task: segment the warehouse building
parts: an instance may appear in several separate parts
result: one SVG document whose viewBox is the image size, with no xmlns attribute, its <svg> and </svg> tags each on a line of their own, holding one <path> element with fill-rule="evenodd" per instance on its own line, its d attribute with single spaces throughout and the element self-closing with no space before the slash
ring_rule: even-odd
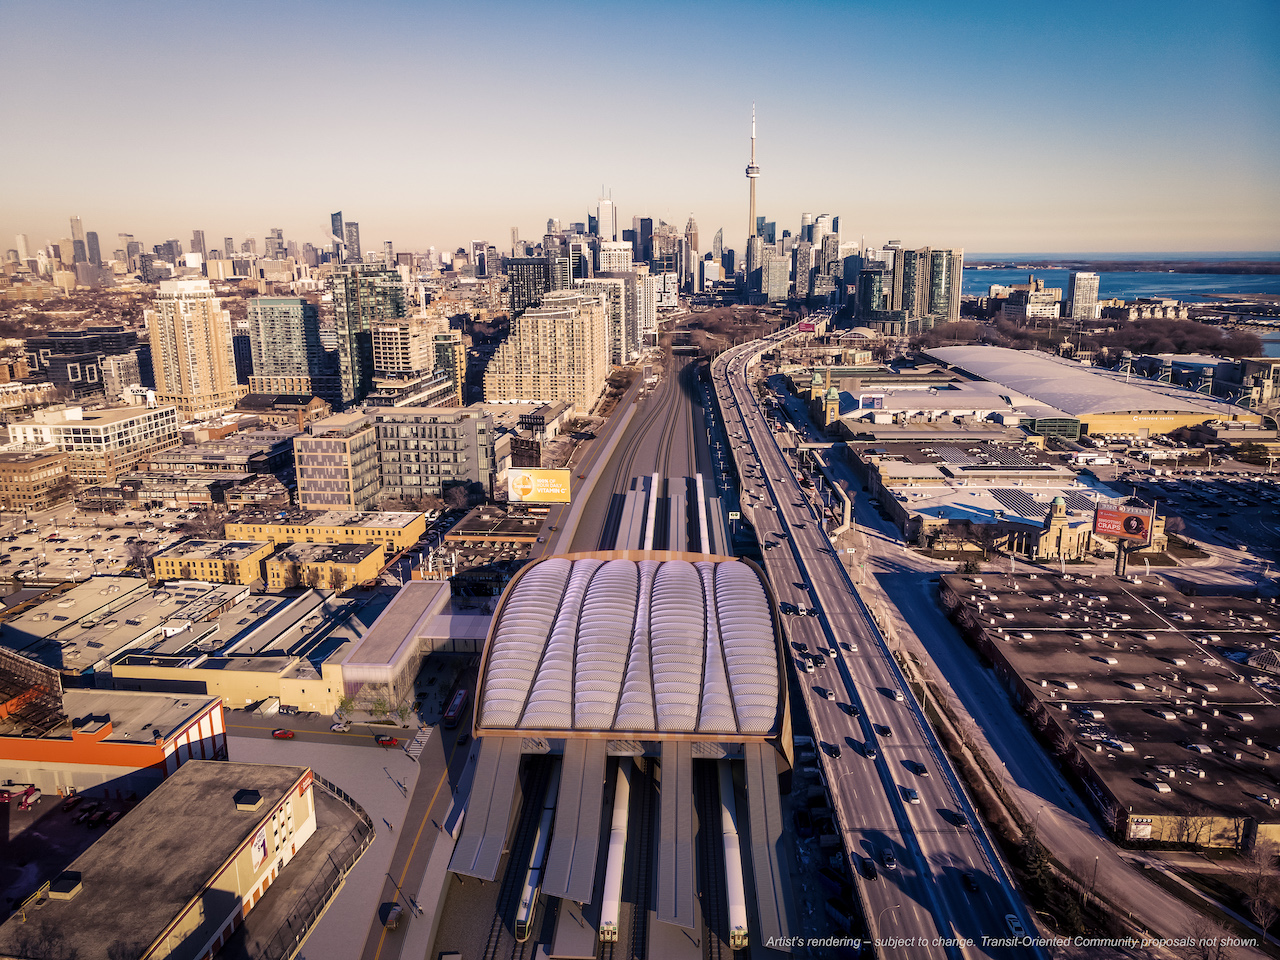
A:
<svg viewBox="0 0 1280 960">
<path fill-rule="evenodd" d="M 45 894 L 0 927 L 0 955 L 20 957 L 59 955 L 98 960 L 127 956 L 145 960 L 164 957 L 201 959 L 213 957 L 318 831 L 312 771 L 307 767 L 197 762 L 187 764 L 135 808 L 50 883 Z"/>
<path fill-rule="evenodd" d="M 122 799 L 144 796 L 191 759 L 226 759 L 226 734 L 221 700 L 212 697 L 81 689 L 63 690 L 58 672 L 0 648 L 0 781 L 7 782 L 6 795 L 28 785 L 51 797 L 77 793 Z"/>
<path fill-rule="evenodd" d="M 383 549 L 378 543 L 349 544 L 301 543 L 287 547 L 265 560 L 266 581 L 269 589 L 278 590 L 303 585 L 314 588 L 340 592 L 376 579 L 383 566 Z"/>
<path fill-rule="evenodd" d="M 1084 784 L 1084 796 L 1117 841 L 1139 846 L 1150 843 L 1247 848 L 1258 838 L 1280 840 L 1280 800 L 1272 799 L 1280 776 L 1280 708 L 1274 706 L 1275 678 L 1246 664 L 1272 648 L 1280 617 L 1273 603 L 1238 597 L 1186 597 L 1160 578 L 1080 577 L 1039 573 L 1033 576 L 942 576 L 940 600 L 964 634 L 993 665 L 995 673 L 1043 741 Z"/>
<path fill-rule="evenodd" d="M 1037 352 L 979 345 L 937 348 L 925 352 L 927 357 L 959 370 L 971 378 L 997 384 L 1030 399 L 1058 414 L 1050 419 L 1079 421 L 1079 433 L 1098 435 L 1114 434 L 1143 438 L 1210 421 L 1260 422 L 1260 416 L 1242 407 L 1166 383 L 1147 380 Z"/>
</svg>

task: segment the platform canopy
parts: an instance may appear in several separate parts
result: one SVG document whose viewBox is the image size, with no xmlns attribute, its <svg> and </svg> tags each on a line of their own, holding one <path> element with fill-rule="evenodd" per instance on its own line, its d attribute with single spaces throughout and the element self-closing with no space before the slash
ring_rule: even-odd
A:
<svg viewBox="0 0 1280 960">
<path fill-rule="evenodd" d="M 756 566 L 726 556 L 640 551 L 554 556 L 529 565 L 509 586 L 496 612 L 486 648 L 477 701 L 476 732 L 483 735 L 521 734 L 673 736 L 726 740 L 777 735 L 782 722 L 784 686 L 781 643 L 774 604 Z"/>
</svg>

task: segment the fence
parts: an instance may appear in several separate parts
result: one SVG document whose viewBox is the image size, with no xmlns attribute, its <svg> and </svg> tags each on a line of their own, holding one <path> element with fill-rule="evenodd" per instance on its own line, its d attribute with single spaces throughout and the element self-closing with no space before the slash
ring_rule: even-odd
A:
<svg viewBox="0 0 1280 960">
<path fill-rule="evenodd" d="M 328 868 L 308 886 L 299 898 L 297 908 L 271 936 L 257 941 L 256 953 L 263 960 L 287 960 L 295 955 L 312 927 L 323 912 L 355 863 L 372 842 L 375 835 L 372 821 L 356 801 L 340 788 L 318 775 L 314 775 L 314 783 L 355 812 L 360 820 L 348 833 L 338 848 L 328 854 Z"/>
</svg>

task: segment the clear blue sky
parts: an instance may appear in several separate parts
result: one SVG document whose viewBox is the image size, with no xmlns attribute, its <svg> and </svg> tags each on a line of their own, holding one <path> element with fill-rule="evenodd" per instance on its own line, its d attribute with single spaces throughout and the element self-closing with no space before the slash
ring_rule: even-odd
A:
<svg viewBox="0 0 1280 960">
<path fill-rule="evenodd" d="M 726 244 L 741 250 L 746 229 L 749 118 L 752 100 L 758 112 L 759 211 L 794 232 L 802 212 L 839 214 L 845 236 L 992 251 L 1279 250 L 1280 246 L 1280 3 L 1245 2 L 885 2 L 298 2 L 110 3 L 0 0 L 0 69 L 7 92 L 0 148 L 0 249 L 21 231 L 36 245 L 68 235 L 68 217 L 79 214 L 109 254 L 123 230 L 149 245 L 203 228 L 211 245 L 282 227 L 287 238 L 321 243 L 334 209 L 359 222 L 366 250 L 390 238 L 399 249 L 452 248 L 481 237 L 505 249 L 514 225 L 526 239 L 541 237 L 547 217 L 584 221 L 603 185 L 612 190 L 622 227 L 636 214 L 683 225 L 692 212 L 706 241 L 723 226 Z"/>
</svg>

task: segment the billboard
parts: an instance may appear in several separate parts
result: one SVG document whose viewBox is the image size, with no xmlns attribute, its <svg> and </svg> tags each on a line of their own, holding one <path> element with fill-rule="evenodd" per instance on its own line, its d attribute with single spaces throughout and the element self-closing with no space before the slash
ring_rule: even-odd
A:
<svg viewBox="0 0 1280 960">
<path fill-rule="evenodd" d="M 859 409 L 884 409 L 884 404 L 885 394 L 859 394 Z"/>
<path fill-rule="evenodd" d="M 1100 501 L 1095 513 L 1094 533 L 1098 535 L 1118 538 L 1148 544 L 1151 540 L 1153 512 L 1151 508 L 1140 505 L 1125 505 L 1123 501 Z"/>
<path fill-rule="evenodd" d="M 799 333 L 815 333 L 815 324 L 811 322 L 801 322 L 796 326 Z"/>
<path fill-rule="evenodd" d="M 546 503 L 570 503 L 570 471 L 566 469 L 538 469 L 513 467 L 508 470 L 508 502 Z"/>
</svg>

